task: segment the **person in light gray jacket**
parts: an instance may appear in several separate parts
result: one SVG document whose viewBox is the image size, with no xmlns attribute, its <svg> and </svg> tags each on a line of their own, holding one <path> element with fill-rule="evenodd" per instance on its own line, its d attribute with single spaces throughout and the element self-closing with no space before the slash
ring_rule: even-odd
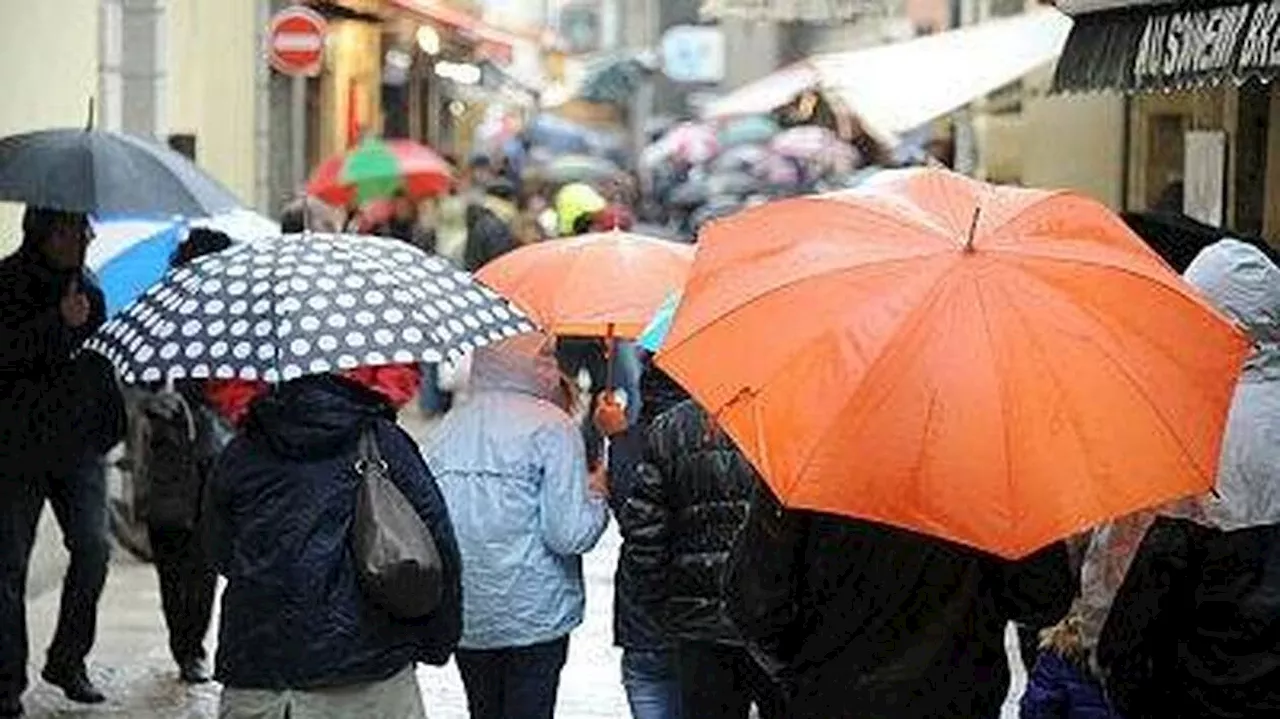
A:
<svg viewBox="0 0 1280 719">
<path fill-rule="evenodd" d="M 523 335 L 477 351 L 472 359 L 471 396 L 446 416 L 425 448 L 426 459 L 442 488 L 460 545 L 463 570 L 463 635 L 457 657 L 473 719 L 552 719 L 560 675 L 566 659 L 570 632 L 582 622 L 585 602 L 581 555 L 592 550 L 608 523 L 607 503 L 601 481 L 588 478 L 582 435 L 566 409 L 573 406 L 571 389 L 559 372 L 551 339 L 542 335 Z"/>
</svg>

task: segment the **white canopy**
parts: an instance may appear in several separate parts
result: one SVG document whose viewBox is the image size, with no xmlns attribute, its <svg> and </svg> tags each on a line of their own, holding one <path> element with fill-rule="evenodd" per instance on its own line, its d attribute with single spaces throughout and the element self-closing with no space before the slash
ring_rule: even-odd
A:
<svg viewBox="0 0 1280 719">
<path fill-rule="evenodd" d="M 817 55 L 747 85 L 708 105 L 706 116 L 714 117 L 768 112 L 788 102 L 805 89 L 819 88 L 854 112 L 870 130 L 889 138 L 919 127 L 1001 87 L 1054 60 L 1061 53 L 1073 20 L 1054 9 L 1044 9 L 907 41 L 844 52 Z"/>
</svg>

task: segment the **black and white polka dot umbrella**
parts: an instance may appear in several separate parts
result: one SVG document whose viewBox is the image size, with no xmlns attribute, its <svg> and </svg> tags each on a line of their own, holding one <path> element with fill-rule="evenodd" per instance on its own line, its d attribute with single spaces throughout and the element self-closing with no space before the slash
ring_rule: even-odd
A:
<svg viewBox="0 0 1280 719">
<path fill-rule="evenodd" d="M 304 375 L 395 363 L 437 362 L 533 329 L 533 324 L 507 301 L 443 260 L 429 255 L 398 240 L 374 237 L 312 234 L 277 237 L 235 247 L 172 272 L 103 327 L 85 346 L 111 359 L 127 383 L 206 378 L 287 381 Z"/>
</svg>

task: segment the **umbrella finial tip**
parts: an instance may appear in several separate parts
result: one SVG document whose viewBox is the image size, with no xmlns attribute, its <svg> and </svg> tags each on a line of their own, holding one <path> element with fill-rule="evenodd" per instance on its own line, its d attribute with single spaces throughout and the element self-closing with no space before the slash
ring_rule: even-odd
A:
<svg viewBox="0 0 1280 719">
<path fill-rule="evenodd" d="M 975 249 L 974 245 L 977 231 L 981 215 L 981 206 L 975 208 L 971 224 L 963 245 L 963 251 L 966 253 L 973 253 Z"/>
</svg>

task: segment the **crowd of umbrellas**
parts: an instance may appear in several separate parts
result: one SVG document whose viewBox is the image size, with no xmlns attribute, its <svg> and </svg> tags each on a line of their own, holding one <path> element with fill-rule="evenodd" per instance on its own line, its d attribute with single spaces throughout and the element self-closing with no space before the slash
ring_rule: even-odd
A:
<svg viewBox="0 0 1280 719">
<path fill-rule="evenodd" d="M 640 160 L 641 175 L 663 221 L 672 222 L 682 234 L 691 235 L 710 220 L 726 216 L 746 207 L 774 199 L 856 186 L 869 174 L 868 162 L 856 148 L 831 129 L 815 125 L 800 125 L 784 129 L 768 116 L 747 116 L 716 125 L 691 121 L 674 124 L 642 152 Z"/>
<path fill-rule="evenodd" d="M 856 188 L 762 203 L 705 225 L 695 246 L 616 231 L 537 243 L 512 251 L 473 276 L 398 240 L 344 234 L 264 232 L 261 224 L 234 247 L 157 278 L 128 297 L 87 347 L 110 358 L 127 384 L 221 377 L 286 382 L 304 375 L 393 363 L 438 363 L 534 329 L 565 336 L 637 341 L 715 417 L 787 505 L 889 523 L 1016 558 L 1105 520 L 1212 488 L 1226 413 L 1249 344 L 1242 332 L 1209 305 L 1103 205 L 1071 194 L 990 186 L 940 169 L 880 171 Z M 0 199 L 95 214 L 172 217 L 209 222 L 241 209 L 232 196 L 182 157 L 149 143 L 93 129 L 19 135 L 0 141 Z M 766 157 L 795 157 L 810 147 L 814 162 L 835 163 L 827 175 L 855 171 L 858 157 L 825 150 L 826 136 L 806 127 L 781 132 L 754 121 L 713 132 L 695 125 L 676 126 L 660 140 L 662 157 L 681 156 L 692 177 L 670 191 L 675 195 L 699 181 L 729 193 L 735 173 L 750 173 L 755 182 L 797 179 Z M 447 170 L 403 147 L 377 142 L 323 170 L 334 202 L 364 201 L 441 178 Z"/>
</svg>

